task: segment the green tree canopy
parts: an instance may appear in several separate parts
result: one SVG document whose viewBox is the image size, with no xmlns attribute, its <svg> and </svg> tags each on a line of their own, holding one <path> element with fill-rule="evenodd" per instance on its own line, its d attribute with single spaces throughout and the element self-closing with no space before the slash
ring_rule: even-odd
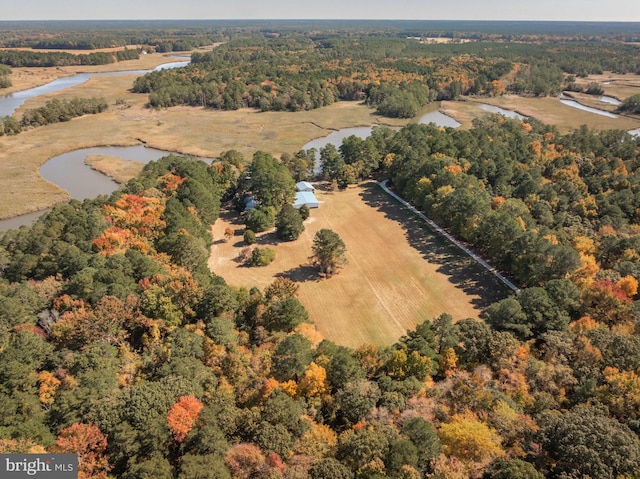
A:
<svg viewBox="0 0 640 479">
<path fill-rule="evenodd" d="M 330 276 L 338 271 L 339 268 L 346 264 L 346 260 L 345 256 L 346 250 L 346 246 L 338 234 L 329 229 L 320 229 L 315 236 L 313 242 L 312 250 L 313 254 L 310 259 L 314 265 L 318 266 L 321 273 Z"/>
<path fill-rule="evenodd" d="M 285 204 L 276 217 L 276 234 L 278 238 L 288 241 L 296 240 L 304 230 L 303 218 L 298 210 L 290 204 Z"/>
</svg>

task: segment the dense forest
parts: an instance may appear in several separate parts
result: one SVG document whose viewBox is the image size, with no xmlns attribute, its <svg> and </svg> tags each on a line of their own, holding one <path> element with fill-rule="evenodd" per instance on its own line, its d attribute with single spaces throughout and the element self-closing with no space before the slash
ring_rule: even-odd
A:
<svg viewBox="0 0 640 479">
<path fill-rule="evenodd" d="M 247 107 L 263 110 L 292 111 L 315 109 L 340 100 L 361 100 L 374 107 L 385 117 L 413 118 L 424 105 L 435 99 L 454 99 L 462 95 L 496 96 L 509 92 L 521 95 L 539 96 L 558 95 L 567 85 L 565 78 L 612 71 L 622 73 L 640 73 L 639 45 L 616 42 L 583 42 L 569 41 L 508 43 L 503 41 L 438 44 L 424 44 L 413 38 L 400 38 L 390 35 L 356 34 L 343 36 L 319 33 L 315 35 L 285 34 L 274 37 L 259 35 L 234 39 L 209 52 L 193 54 L 191 64 L 181 69 L 156 71 L 136 79 L 133 92 L 148 93 L 150 107 L 168 107 L 178 105 L 188 105 L 230 110 Z"/>
<path fill-rule="evenodd" d="M 354 350 L 323 340 L 296 295 L 297 284 L 282 277 L 263 290 L 230 286 L 206 267 L 213 223 L 222 203 L 250 190 L 262 206 L 280 215 L 292 194 L 292 183 L 309 174 L 310 152 L 283 155 L 280 161 L 261 151 L 247 167 L 239 152 L 227 152 L 211 166 L 188 157 L 169 156 L 146 166 L 141 174 L 111 196 L 57 206 L 34 225 L 5 233 L 0 240 L 0 452 L 78 452 L 82 478 L 285 478 L 290 479 L 381 478 L 631 478 L 640 475 L 640 351 L 638 285 L 640 278 L 640 141 L 621 131 L 591 132 L 584 128 L 562 136 L 552 126 L 491 116 L 463 131 L 414 124 L 397 131 L 378 127 L 367 141 L 348 137 L 341 146 L 322 149 L 321 164 L 324 177 L 348 184 L 373 175 L 390 178 L 395 189 L 519 281 L 523 291 L 488 308 L 483 320 L 465 319 L 454 323 L 447 313 L 419 325 L 388 348 L 365 344 Z"/>
</svg>

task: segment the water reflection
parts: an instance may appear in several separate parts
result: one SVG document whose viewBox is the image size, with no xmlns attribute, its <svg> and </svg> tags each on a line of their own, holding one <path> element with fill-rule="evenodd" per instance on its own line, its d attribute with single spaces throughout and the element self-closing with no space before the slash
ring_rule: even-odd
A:
<svg viewBox="0 0 640 479">
<path fill-rule="evenodd" d="M 585 106 L 574 100 L 568 98 L 561 94 L 560 100 L 563 104 L 582 110 L 593 113 L 603 116 L 611 118 L 618 118 L 618 115 L 599 109 Z"/>
<path fill-rule="evenodd" d="M 486 111 L 499 114 L 508 118 L 523 120 L 527 118 L 527 117 L 518 113 L 514 111 L 504 109 L 496 106 L 485 104 L 481 104 L 480 108 Z"/>
</svg>

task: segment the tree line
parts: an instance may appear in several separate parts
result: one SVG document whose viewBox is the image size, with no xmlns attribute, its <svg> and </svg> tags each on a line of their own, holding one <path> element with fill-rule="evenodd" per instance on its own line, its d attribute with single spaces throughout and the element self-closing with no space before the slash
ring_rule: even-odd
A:
<svg viewBox="0 0 640 479">
<path fill-rule="evenodd" d="M 108 105 L 104 99 L 98 98 L 73 98 L 71 99 L 56 99 L 47 101 L 44 106 L 33 109 L 29 109 L 24 112 L 22 118 L 18 120 L 10 116 L 0 118 L 0 136 L 17 134 L 25 130 L 54 123 L 69 121 L 74 118 L 88 114 L 97 114 L 108 110 Z"/>
<path fill-rule="evenodd" d="M 10 77 L 11 73 L 11 68 L 5 65 L 0 65 L 0 89 L 9 87 L 12 85 Z"/>
<path fill-rule="evenodd" d="M 139 51 L 136 49 L 127 49 L 111 53 L 105 52 L 94 52 L 86 54 L 76 54 L 65 52 L 40 52 L 25 50 L 0 50 L 0 63 L 12 67 L 39 67 L 93 65 L 101 65 L 139 58 Z"/>
</svg>

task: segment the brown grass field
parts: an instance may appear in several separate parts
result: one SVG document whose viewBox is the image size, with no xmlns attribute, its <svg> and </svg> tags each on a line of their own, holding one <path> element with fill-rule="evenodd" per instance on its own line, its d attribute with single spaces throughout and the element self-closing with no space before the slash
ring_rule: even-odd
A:
<svg viewBox="0 0 640 479">
<path fill-rule="evenodd" d="M 621 101 L 640 92 L 640 75 L 630 74 L 618 74 L 610 72 L 606 72 L 599 75 L 590 75 L 584 78 L 576 78 L 576 84 L 586 87 L 589 83 L 594 82 L 599 83 L 603 88 L 606 95 L 614 97 Z"/>
<path fill-rule="evenodd" d="M 598 130 L 615 129 L 630 130 L 640 127 L 640 118 L 625 117 L 611 118 L 578 109 L 561 103 L 559 99 L 549 97 L 535 98 L 521 97 L 513 95 L 506 95 L 501 97 L 491 98 L 469 98 L 465 101 L 443 101 L 440 110 L 462 123 L 462 128 L 469 127 L 474 118 L 490 114 L 480 108 L 481 103 L 493 105 L 509 110 L 515 111 L 523 115 L 535 118 L 545 123 L 556 125 L 561 133 L 566 133 L 585 124 L 589 129 Z M 588 106 L 599 107 L 598 105 L 584 103 Z"/>
<path fill-rule="evenodd" d="M 311 216 L 305 223 L 305 230 L 299 239 L 293 242 L 279 242 L 272 231 L 261 234 L 256 246 L 273 248 L 276 252 L 276 261 L 265 267 L 247 268 L 234 260 L 244 246 L 242 239 L 244 227 L 238 213 L 226 211 L 212 227 L 214 238 L 209 265 L 213 272 L 223 277 L 228 283 L 236 286 L 264 288 L 280 275 L 299 283 L 299 297 L 322 335 L 336 343 L 356 347 L 365 342 L 387 346 L 418 324 L 447 311 L 456 320 L 477 316 L 490 303 L 506 296 L 507 292 L 495 279 L 467 257 L 432 233 L 423 222 L 388 196 L 373 181 L 339 192 L 317 191 L 320 207 L 311 211 Z M 336 275 L 327 279 L 320 277 L 308 261 L 314 235 L 320 228 L 328 228 L 337 232 L 346 244 L 348 264 Z M 224 242 L 224 229 L 232 227 L 237 233 L 229 242 Z"/>
<path fill-rule="evenodd" d="M 108 176 L 116 182 L 122 184 L 135 177 L 143 170 L 144 163 L 107 155 L 99 155 L 93 154 L 86 157 L 84 162 L 93 169 Z"/>
</svg>

